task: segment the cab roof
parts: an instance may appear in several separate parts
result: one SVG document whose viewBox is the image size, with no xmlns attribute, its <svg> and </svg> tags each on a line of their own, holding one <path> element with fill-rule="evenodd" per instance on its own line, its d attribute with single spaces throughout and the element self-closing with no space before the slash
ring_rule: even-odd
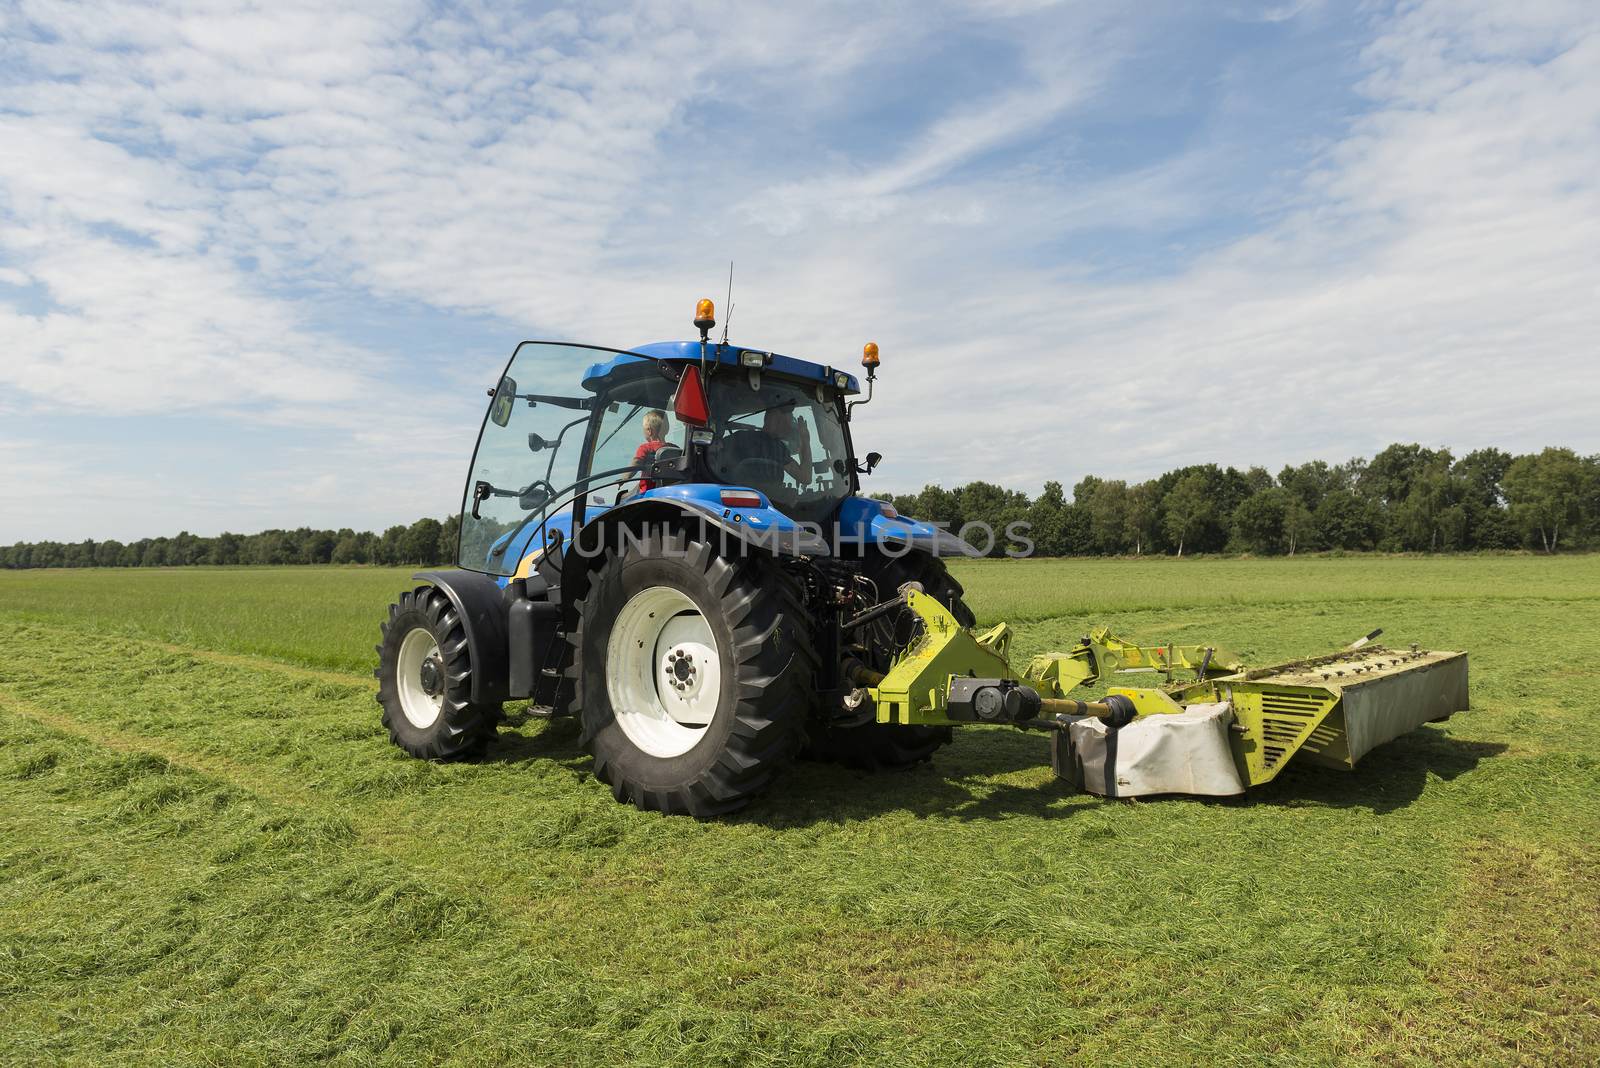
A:
<svg viewBox="0 0 1600 1068">
<path fill-rule="evenodd" d="M 583 387 L 592 391 L 597 390 L 601 381 L 620 368 L 649 360 L 664 361 L 699 362 L 701 358 L 701 343 L 697 341 L 648 343 L 589 366 L 583 374 Z M 708 344 L 704 346 L 707 362 L 740 367 L 743 352 L 761 352 L 767 359 L 765 370 L 792 378 L 830 384 L 841 370 L 763 350 L 730 344 Z M 854 375 L 845 373 L 847 384 L 842 392 L 849 394 L 860 393 L 859 385 Z"/>
</svg>

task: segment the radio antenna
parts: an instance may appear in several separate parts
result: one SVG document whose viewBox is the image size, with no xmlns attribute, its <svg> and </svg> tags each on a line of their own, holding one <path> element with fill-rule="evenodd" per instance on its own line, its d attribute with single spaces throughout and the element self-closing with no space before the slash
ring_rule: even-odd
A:
<svg viewBox="0 0 1600 1068">
<path fill-rule="evenodd" d="M 734 262 L 730 259 L 728 289 L 726 305 L 727 309 L 724 318 L 724 330 L 720 345 L 727 345 L 729 328 L 734 307 L 731 298 Z"/>
</svg>

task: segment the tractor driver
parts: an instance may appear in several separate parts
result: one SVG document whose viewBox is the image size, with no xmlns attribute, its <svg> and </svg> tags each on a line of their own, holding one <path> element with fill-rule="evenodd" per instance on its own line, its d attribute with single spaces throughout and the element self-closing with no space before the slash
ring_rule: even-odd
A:
<svg viewBox="0 0 1600 1068">
<path fill-rule="evenodd" d="M 803 416 L 795 416 L 793 402 L 768 409 L 764 414 L 762 430 L 740 433 L 737 448 L 744 459 L 769 461 L 791 476 L 799 486 L 806 486 L 810 481 L 813 467 L 809 426 Z M 795 451 L 793 445 L 798 445 L 798 457 Z"/>
</svg>

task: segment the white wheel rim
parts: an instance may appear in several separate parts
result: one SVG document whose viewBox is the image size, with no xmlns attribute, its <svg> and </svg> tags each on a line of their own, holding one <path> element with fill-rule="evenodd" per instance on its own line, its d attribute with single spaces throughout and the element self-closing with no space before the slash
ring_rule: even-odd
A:
<svg viewBox="0 0 1600 1068">
<path fill-rule="evenodd" d="M 439 661 L 439 649 L 431 633 L 426 629 L 419 627 L 408 632 L 402 641 L 397 658 L 397 687 L 402 711 L 408 721 L 419 730 L 431 727 L 441 713 L 443 701 L 442 665 L 436 669 L 442 674 L 435 694 L 429 694 L 424 686 L 422 675 L 423 668 L 429 659 Z"/>
<path fill-rule="evenodd" d="M 705 729 L 715 718 L 721 694 L 719 649 L 708 621 L 689 597 L 674 588 L 658 586 L 634 594 L 617 616 L 608 643 L 605 668 L 608 695 L 615 719 L 628 738 L 643 751 L 655 757 L 676 757 L 691 750 L 705 735 Z"/>
</svg>

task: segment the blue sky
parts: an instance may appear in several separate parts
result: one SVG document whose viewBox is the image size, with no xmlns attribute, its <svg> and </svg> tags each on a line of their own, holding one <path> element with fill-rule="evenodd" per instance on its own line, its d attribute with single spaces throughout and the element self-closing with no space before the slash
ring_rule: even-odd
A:
<svg viewBox="0 0 1600 1068">
<path fill-rule="evenodd" d="M 883 349 L 882 389 L 857 426 L 858 445 L 888 456 L 871 487 L 888 491 L 985 478 L 1031 490 L 1091 473 L 1137 480 L 1185 462 L 1282 463 L 1368 454 L 1396 439 L 1454 448 L 1600 447 L 1600 4 L 1581 2 L 1077 4 L 1000 0 L 985 3 L 584 5 L 581 9 L 397 3 L 150 6 L 21 0 L 0 7 L 0 540 L 104 538 L 299 525 L 377 527 L 456 509 L 486 388 L 518 339 L 560 338 L 621 347 L 687 335 L 694 298 L 722 294 L 728 260 L 736 260 L 734 341 L 847 365 L 870 338 Z"/>
</svg>

